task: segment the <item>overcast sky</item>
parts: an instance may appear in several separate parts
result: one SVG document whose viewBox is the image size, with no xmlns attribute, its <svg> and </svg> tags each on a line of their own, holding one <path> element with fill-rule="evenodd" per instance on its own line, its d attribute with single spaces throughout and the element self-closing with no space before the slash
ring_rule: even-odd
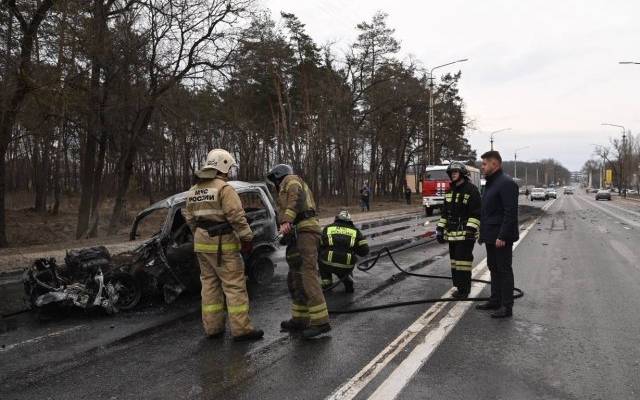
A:
<svg viewBox="0 0 640 400">
<path fill-rule="evenodd" d="M 640 61 L 640 0 L 483 0 L 413 1 L 405 0 L 260 0 L 277 21 L 281 10 L 295 13 L 307 27 L 308 31 L 318 43 L 335 42 L 337 51 L 345 49 L 357 36 L 355 24 L 371 18 L 377 9 L 387 12 L 389 25 L 396 29 L 396 38 L 401 41 L 403 50 L 401 57 L 415 56 L 427 68 L 461 58 L 471 59 L 452 70 L 462 69 L 461 94 L 465 100 L 468 118 L 476 121 L 476 126 L 484 132 L 506 128 L 513 130 L 495 135 L 495 148 L 503 153 L 503 158 L 512 159 L 514 150 L 520 147 L 531 146 L 519 153 L 519 159 L 530 160 L 553 157 L 572 170 L 578 169 L 594 153 L 591 143 L 606 144 L 610 136 L 621 134 L 618 128 L 599 126 L 604 122 L 623 125 L 635 133 L 640 131 L 640 65 L 619 65 L 618 61 L 631 60 Z M 488 133 L 471 133 L 467 135 L 474 149 L 482 153 L 490 147 Z"/>
</svg>

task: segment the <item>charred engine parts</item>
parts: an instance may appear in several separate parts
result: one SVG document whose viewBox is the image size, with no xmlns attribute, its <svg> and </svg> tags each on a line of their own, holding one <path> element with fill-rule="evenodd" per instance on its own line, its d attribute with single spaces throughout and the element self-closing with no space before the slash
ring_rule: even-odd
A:
<svg viewBox="0 0 640 400">
<path fill-rule="evenodd" d="M 59 266 L 54 258 L 36 260 L 25 272 L 23 276 L 23 282 L 28 301 L 32 309 L 46 310 L 56 307 L 76 307 L 84 309 L 99 308 L 110 314 L 131 308 L 138 304 L 141 296 L 141 291 L 134 278 L 129 274 L 116 271 L 112 262 L 110 254 L 106 248 L 101 246 L 67 252 L 64 266 Z"/>
</svg>

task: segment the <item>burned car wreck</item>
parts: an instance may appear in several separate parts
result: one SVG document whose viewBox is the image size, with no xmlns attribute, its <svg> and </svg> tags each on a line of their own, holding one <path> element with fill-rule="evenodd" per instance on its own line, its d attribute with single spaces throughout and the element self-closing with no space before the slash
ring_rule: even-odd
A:
<svg viewBox="0 0 640 400">
<path fill-rule="evenodd" d="M 160 298 L 166 303 L 171 303 L 184 292 L 198 292 L 200 288 L 199 267 L 193 249 L 193 235 L 182 214 L 182 209 L 186 203 L 187 192 L 182 192 L 158 202 L 139 213 L 134 220 L 129 236 L 129 240 L 141 242 L 132 250 L 111 256 L 107 249 L 101 246 L 69 251 L 66 256 L 64 265 L 58 265 L 55 259 L 38 259 L 24 273 L 23 280 L 28 301 L 32 309 L 43 310 L 52 307 L 78 307 L 86 309 L 99 308 L 109 313 L 131 309 L 137 306 L 143 298 Z M 272 280 L 276 264 L 271 260 L 276 248 L 277 225 L 274 201 L 265 183 L 231 182 L 243 202 L 247 219 L 254 233 L 253 248 L 251 254 L 242 254 L 245 264 L 245 272 L 249 280 L 259 285 L 266 285 Z"/>
</svg>

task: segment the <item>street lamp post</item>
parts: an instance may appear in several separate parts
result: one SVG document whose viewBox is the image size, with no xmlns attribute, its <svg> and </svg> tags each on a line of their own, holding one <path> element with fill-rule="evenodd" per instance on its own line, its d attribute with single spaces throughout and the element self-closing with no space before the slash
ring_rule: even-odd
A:
<svg viewBox="0 0 640 400">
<path fill-rule="evenodd" d="M 526 146 L 516 149 L 514 152 L 514 179 L 517 179 L 517 155 L 518 151 L 526 149 L 530 147 L 531 146 Z"/>
<path fill-rule="evenodd" d="M 624 179 L 624 160 L 626 149 L 626 129 L 624 126 L 615 124 L 606 123 L 602 123 L 601 125 L 608 126 L 617 127 L 622 129 L 622 150 L 620 155 L 619 153 L 620 161 L 619 159 L 620 165 L 620 183 L 619 188 L 620 194 L 626 195 L 626 185 Z"/>
<path fill-rule="evenodd" d="M 444 64 L 431 68 L 429 75 L 429 104 L 428 137 L 428 160 L 429 164 L 433 164 L 435 160 L 435 151 L 433 127 L 434 125 L 434 102 L 433 97 L 434 79 L 433 74 L 435 70 L 440 68 L 458 63 L 465 62 L 469 60 L 465 58 Z"/>
<path fill-rule="evenodd" d="M 494 145 L 493 147 L 494 141 L 494 135 L 498 133 L 506 131 L 511 130 L 511 128 L 506 128 L 498 130 L 491 132 L 490 133 L 490 140 L 491 148 L 492 152 L 494 149 Z"/>
</svg>

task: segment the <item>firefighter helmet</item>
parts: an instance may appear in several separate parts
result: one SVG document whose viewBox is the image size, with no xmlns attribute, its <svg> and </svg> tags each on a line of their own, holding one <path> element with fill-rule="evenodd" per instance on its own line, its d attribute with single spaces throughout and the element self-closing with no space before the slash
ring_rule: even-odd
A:
<svg viewBox="0 0 640 400">
<path fill-rule="evenodd" d="M 290 165 L 286 164 L 278 164 L 269 171 L 267 175 L 267 181 L 271 183 L 276 186 L 279 186 L 280 182 L 287 176 L 293 174 L 293 169 Z"/>
<path fill-rule="evenodd" d="M 464 177 L 469 175 L 469 172 L 465 164 L 461 162 L 457 161 L 453 161 L 448 166 L 446 171 L 450 178 L 451 178 L 452 172 L 457 171 Z"/>
<path fill-rule="evenodd" d="M 352 222 L 352 219 L 350 214 L 348 210 L 343 208 L 335 218 L 337 220 L 347 222 Z"/>
<path fill-rule="evenodd" d="M 221 149 L 214 149 L 209 152 L 206 159 L 205 164 L 200 170 L 196 172 L 196 177 L 203 179 L 214 179 L 218 172 L 225 174 L 228 174 L 231 168 L 237 165 L 236 161 L 228 151 Z"/>
</svg>

